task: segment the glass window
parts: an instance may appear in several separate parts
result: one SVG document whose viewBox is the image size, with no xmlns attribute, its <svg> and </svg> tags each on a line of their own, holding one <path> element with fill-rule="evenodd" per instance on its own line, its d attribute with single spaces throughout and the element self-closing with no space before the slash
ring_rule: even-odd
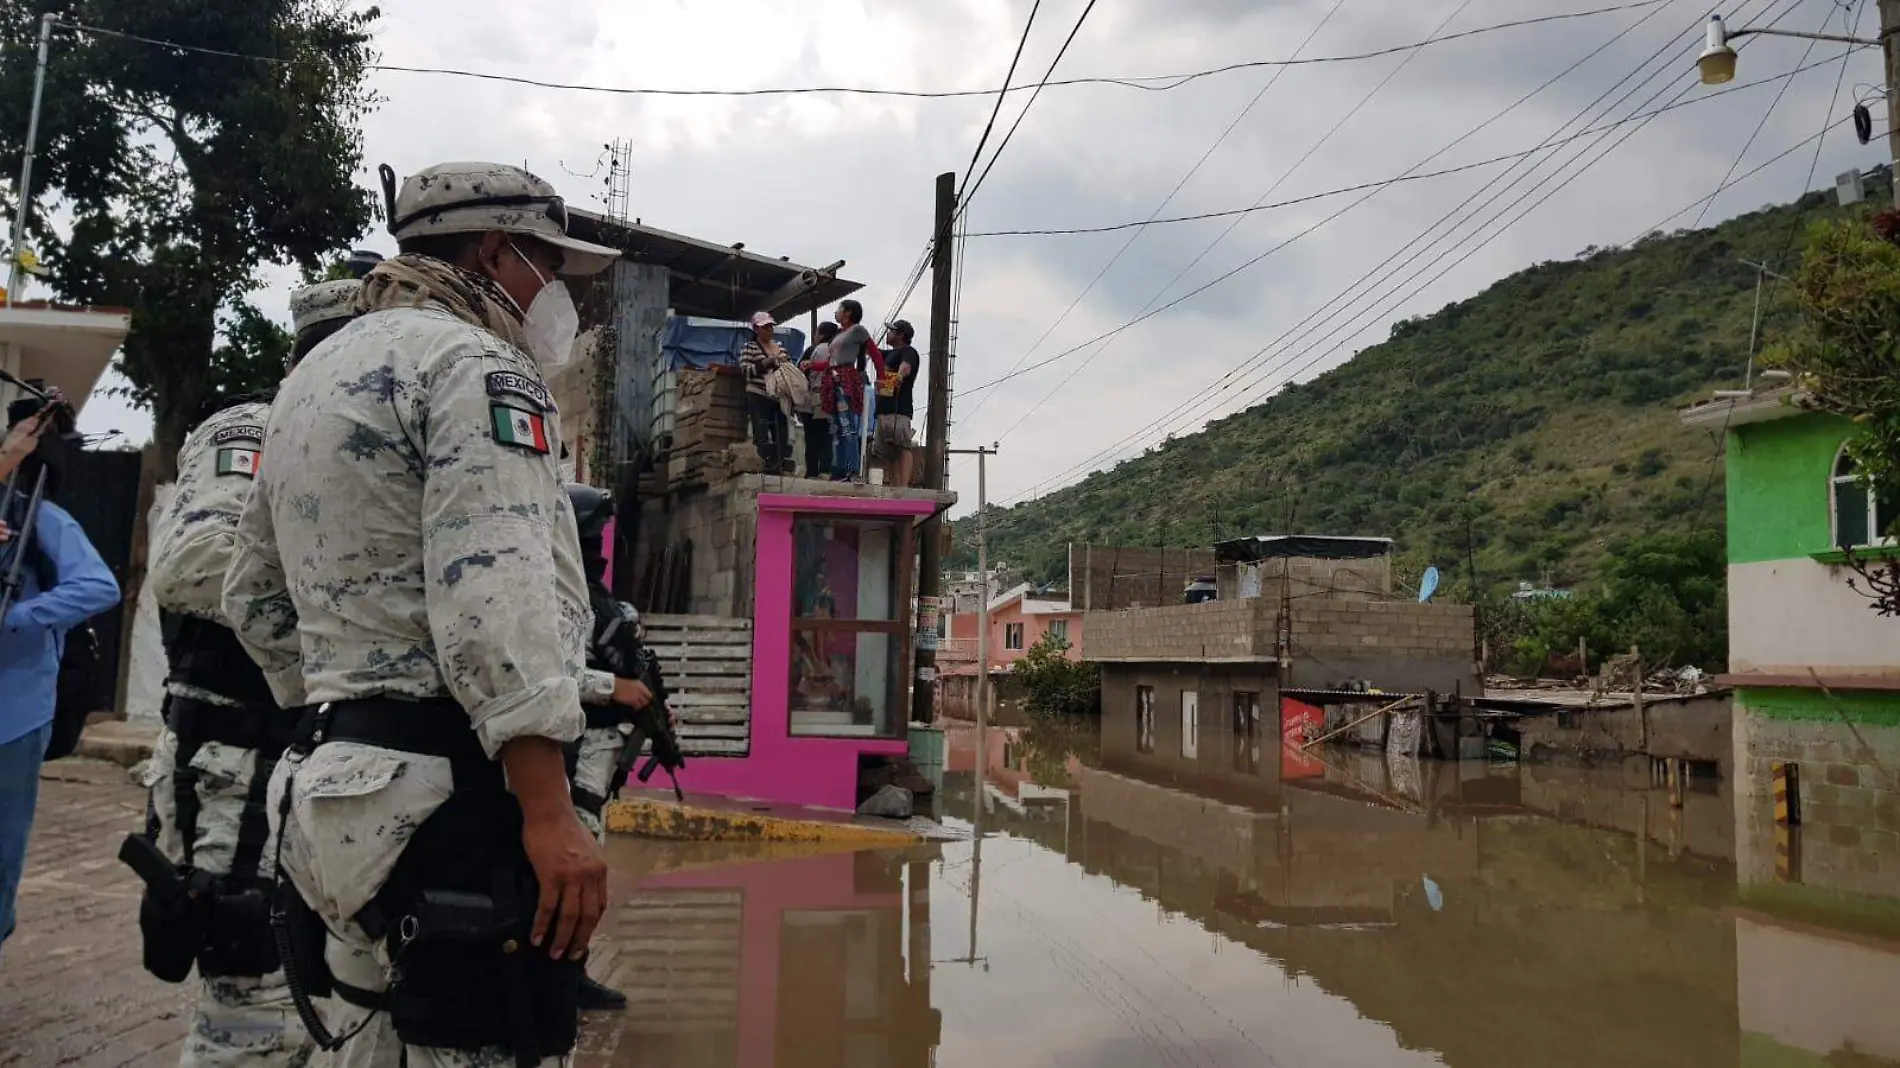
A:
<svg viewBox="0 0 1900 1068">
<path fill-rule="evenodd" d="M 1055 619 L 1048 622 L 1048 633 L 1056 639 L 1066 644 L 1069 640 L 1069 621 L 1065 619 Z"/>
<path fill-rule="evenodd" d="M 1022 650 L 1024 646 L 1024 625 L 1019 622 L 1005 625 L 1005 650 Z"/>
<path fill-rule="evenodd" d="M 1182 757 L 1188 759 L 1197 759 L 1199 735 L 1198 696 L 1197 691 L 1184 691 L 1181 696 L 1181 741 L 1180 748 Z"/>
<path fill-rule="evenodd" d="M 909 613 L 896 610 L 908 602 L 909 568 L 900 565 L 910 552 L 909 522 L 808 516 L 795 519 L 790 730 L 792 734 L 893 738 L 902 736 L 907 718 Z"/>
<path fill-rule="evenodd" d="M 897 621 L 900 580 L 904 573 L 899 567 L 900 549 L 909 528 L 887 521 L 866 521 L 804 516 L 794 521 L 795 568 L 794 609 L 796 618 L 871 621 Z"/>
<path fill-rule="evenodd" d="M 1835 547 L 1849 548 L 1885 543 L 1891 540 L 1895 523 L 1900 520 L 1900 489 L 1885 486 L 1878 494 L 1870 495 L 1867 487 L 1858 479 L 1855 464 L 1843 447 L 1837 458 L 1830 487 L 1832 503 Z"/>
</svg>

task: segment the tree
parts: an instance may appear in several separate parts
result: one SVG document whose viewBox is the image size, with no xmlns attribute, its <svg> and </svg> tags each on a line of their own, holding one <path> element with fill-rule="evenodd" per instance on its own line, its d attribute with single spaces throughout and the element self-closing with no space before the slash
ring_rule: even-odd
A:
<svg viewBox="0 0 1900 1068">
<path fill-rule="evenodd" d="M 0 169 L 16 173 L 21 161 L 39 16 L 51 10 L 61 21 L 263 60 L 178 50 L 113 36 L 57 28 L 41 117 L 30 232 L 55 290 L 67 300 L 131 308 L 131 330 L 116 365 L 130 382 L 133 399 L 152 408 L 163 476 L 207 398 L 249 391 L 280 378 L 287 337 L 244 297 L 259 288 L 256 271 L 264 263 L 295 263 L 311 274 L 365 231 L 375 210 L 372 196 L 351 182 L 363 156 L 359 121 L 377 102 L 364 83 L 376 10 L 349 11 L 342 0 L 27 0 L 0 10 Z M 49 222 L 48 204 L 67 208 L 72 222 L 60 232 Z"/>
<path fill-rule="evenodd" d="M 1793 372 L 1803 405 L 1849 417 L 1859 430 L 1845 445 L 1858 477 L 1870 493 L 1891 494 L 1900 483 L 1900 213 L 1885 212 L 1867 221 L 1855 219 L 1816 225 L 1793 285 L 1803 321 L 1793 340 L 1768 352 L 1767 359 Z M 1873 610 L 1884 616 L 1900 615 L 1900 561 L 1861 558 L 1850 550 L 1847 563 L 1858 577 L 1848 583 L 1868 596 Z M 1874 533 L 1892 535 L 1899 529 Z"/>
<path fill-rule="evenodd" d="M 1047 716 L 1094 714 L 1100 710 L 1100 672 L 1098 666 L 1068 659 L 1065 654 L 1069 647 L 1067 642 L 1049 632 L 1012 665 L 1012 675 L 1023 685 L 1030 711 Z"/>
</svg>

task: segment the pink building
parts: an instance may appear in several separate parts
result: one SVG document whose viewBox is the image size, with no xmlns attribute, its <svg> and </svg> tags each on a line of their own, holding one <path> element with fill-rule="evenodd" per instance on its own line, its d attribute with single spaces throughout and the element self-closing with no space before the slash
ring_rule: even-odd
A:
<svg viewBox="0 0 1900 1068">
<path fill-rule="evenodd" d="M 1015 699 L 1006 683 L 1014 662 L 1052 633 L 1067 644 L 1066 658 L 1081 661 L 1083 644 L 1083 613 L 1074 609 L 1066 596 L 1038 596 L 1031 585 L 1022 584 L 1001 594 L 990 605 L 989 666 L 999 705 L 1007 706 Z M 938 653 L 939 677 L 939 704 L 949 714 L 963 718 L 973 717 L 980 614 L 972 612 L 948 615 Z"/>
</svg>

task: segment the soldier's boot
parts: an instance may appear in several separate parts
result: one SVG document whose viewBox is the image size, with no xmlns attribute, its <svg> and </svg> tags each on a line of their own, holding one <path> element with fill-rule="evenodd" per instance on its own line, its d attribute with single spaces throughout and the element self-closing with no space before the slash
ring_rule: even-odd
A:
<svg viewBox="0 0 1900 1068">
<path fill-rule="evenodd" d="M 579 1004 L 580 1011 L 624 1011 L 628 1005 L 628 998 L 624 993 L 604 985 L 587 976 L 583 975 L 580 983 Z"/>
</svg>

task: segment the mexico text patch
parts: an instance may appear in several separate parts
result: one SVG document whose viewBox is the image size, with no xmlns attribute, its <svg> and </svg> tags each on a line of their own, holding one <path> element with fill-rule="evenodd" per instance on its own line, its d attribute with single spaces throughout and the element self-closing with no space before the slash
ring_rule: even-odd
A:
<svg viewBox="0 0 1900 1068">
<path fill-rule="evenodd" d="M 211 440 L 214 445 L 223 446 L 238 441 L 249 441 L 262 443 L 264 439 L 264 429 L 261 425 L 246 424 L 227 427 L 217 431 Z"/>
<path fill-rule="evenodd" d="M 553 410 L 555 405 L 550 393 L 545 386 L 529 377 L 512 372 L 497 371 L 488 373 L 485 378 L 486 391 L 491 397 L 516 396 L 525 399 L 543 412 Z"/>
<path fill-rule="evenodd" d="M 490 405 L 491 427 L 494 440 L 499 443 L 532 451 L 541 454 L 547 454 L 551 451 L 545 417 L 541 414 L 499 403 Z"/>
</svg>

